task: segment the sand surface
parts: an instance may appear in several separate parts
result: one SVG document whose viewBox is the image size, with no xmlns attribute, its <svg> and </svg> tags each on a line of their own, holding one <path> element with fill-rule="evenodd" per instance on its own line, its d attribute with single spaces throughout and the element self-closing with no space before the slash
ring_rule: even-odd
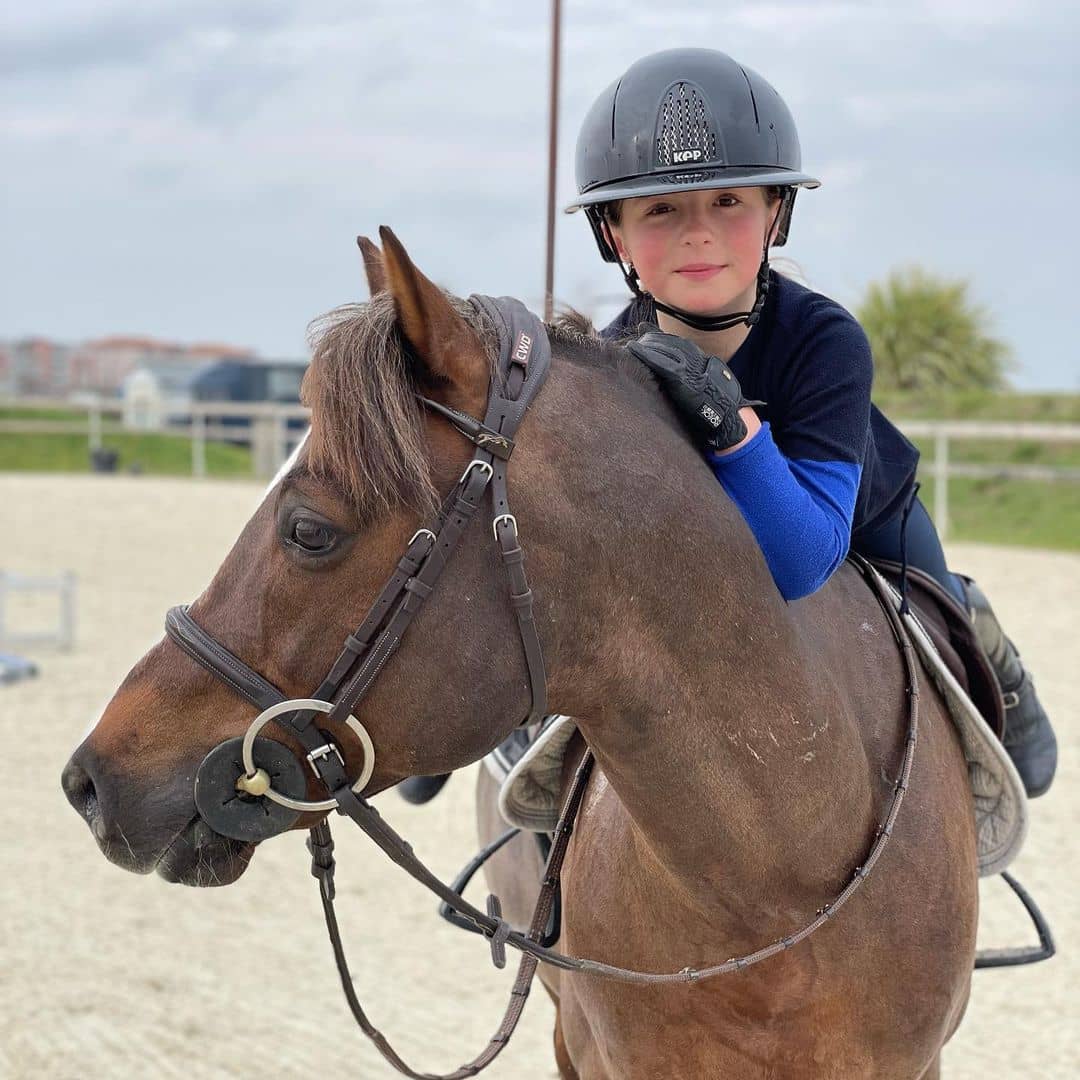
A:
<svg viewBox="0 0 1080 1080">
<path fill-rule="evenodd" d="M 193 890 L 126 873 L 106 862 L 59 789 L 60 769 L 130 666 L 160 635 L 165 609 L 200 593 L 259 498 L 255 485 L 143 478 L 0 475 L 1 566 L 27 574 L 74 570 L 79 577 L 77 643 L 70 654 L 30 648 L 42 668 L 38 680 L 0 688 L 4 829 L 0 847 L 0 1078 L 210 1078 L 347 1076 L 364 1080 L 395 1075 L 354 1028 L 340 991 L 301 834 L 288 834 L 262 846 L 242 880 L 226 889 Z M 945 1054 L 946 1077 L 1072 1077 L 1080 1075 L 1076 1006 L 1080 983 L 1077 848 L 1080 679 L 1080 556 L 956 544 L 949 549 L 951 565 L 978 578 L 1034 671 L 1062 745 L 1062 765 L 1053 792 L 1032 805 L 1032 833 L 1013 869 L 1038 900 L 1058 936 L 1059 957 L 1036 967 L 976 973 L 969 1013 Z M 476 1054 L 497 1025 L 512 974 L 493 970 L 484 943 L 439 921 L 433 900 L 342 821 L 337 824 L 339 911 L 360 995 L 375 1021 L 419 1069 L 447 1071 Z M 450 878 L 474 851 L 471 773 L 457 776 L 436 803 L 410 808 L 390 792 L 378 804 L 436 871 Z M 514 1041 L 487 1076 L 537 1080 L 557 1077 L 550 1046 L 551 1007 L 538 985 Z M 999 881 L 984 882 L 981 944 L 1015 944 L 1032 935 Z M 56 618 L 53 600 L 11 602 L 8 622 L 31 629 Z"/>
</svg>

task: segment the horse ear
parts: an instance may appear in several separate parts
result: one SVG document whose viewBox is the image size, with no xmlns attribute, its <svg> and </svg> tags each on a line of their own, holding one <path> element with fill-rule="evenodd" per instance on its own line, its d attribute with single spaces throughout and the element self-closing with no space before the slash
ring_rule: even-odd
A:
<svg viewBox="0 0 1080 1080">
<path fill-rule="evenodd" d="M 382 254 L 374 243 L 365 236 L 358 236 L 356 240 L 362 255 L 370 294 L 373 297 L 386 289 L 386 278 Z"/>
<path fill-rule="evenodd" d="M 451 384 L 463 396 L 470 399 L 479 395 L 482 402 L 486 397 L 489 371 L 487 358 L 479 339 L 452 307 L 443 291 L 419 271 L 396 236 L 388 227 L 380 226 L 386 282 L 395 302 L 400 328 L 417 356 L 430 374 Z"/>
</svg>

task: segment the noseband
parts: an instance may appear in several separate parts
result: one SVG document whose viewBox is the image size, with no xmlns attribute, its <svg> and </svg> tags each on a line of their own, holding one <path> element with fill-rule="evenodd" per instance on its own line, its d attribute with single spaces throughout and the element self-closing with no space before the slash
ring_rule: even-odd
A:
<svg viewBox="0 0 1080 1080">
<path fill-rule="evenodd" d="M 469 301 L 494 322 L 500 355 L 483 422 L 421 396 L 421 402 L 450 421 L 477 449 L 429 528 L 421 528 L 413 536 L 390 579 L 312 697 L 290 699 L 201 628 L 181 605 L 168 612 L 165 632 L 185 652 L 260 711 L 243 736 L 223 742 L 206 756 L 196 775 L 195 802 L 203 818 L 217 833 L 245 841 L 257 841 L 290 829 L 301 813 L 335 810 L 350 817 L 394 861 L 438 896 L 456 916 L 489 939 L 494 964 L 504 967 L 507 944 L 522 952 L 521 961 L 501 1026 L 480 1055 L 448 1075 L 419 1073 L 409 1067 L 368 1019 L 357 999 L 334 915 L 333 841 L 325 818 L 309 831 L 313 875 L 319 880 L 325 918 L 347 1002 L 360 1027 L 397 1071 L 416 1080 L 462 1080 L 479 1074 L 504 1048 L 520 1017 L 539 960 L 558 968 L 641 985 L 685 985 L 749 967 L 798 944 L 833 917 L 868 877 L 888 841 L 906 791 L 916 744 L 919 693 L 913 644 L 879 579 L 859 561 L 901 647 L 907 681 L 908 729 L 900 771 L 889 806 L 867 854 L 842 891 L 799 930 L 746 955 L 704 968 L 665 973 L 641 972 L 559 953 L 542 943 L 558 886 L 560 871 L 594 761 L 586 750 L 564 803 L 529 930 L 515 930 L 502 918 L 499 900 L 491 895 L 483 912 L 431 873 L 361 794 L 373 773 L 376 748 L 354 711 L 400 643 L 410 623 L 430 595 L 460 538 L 490 489 L 494 534 L 509 576 L 511 604 L 516 615 L 531 687 L 531 708 L 525 723 L 537 722 L 547 711 L 545 670 L 514 516 L 508 504 L 506 472 L 520 423 L 546 378 L 552 360 L 546 326 L 515 299 L 474 296 Z M 331 795 L 322 801 L 306 801 L 306 772 L 285 744 L 259 736 L 271 721 L 296 738 L 306 750 L 306 763 Z M 364 757 L 358 778 L 349 781 L 341 748 L 315 721 L 325 714 L 327 724 L 346 725 L 360 741 Z M 488 847 L 491 852 L 511 837 L 513 830 Z"/>
</svg>

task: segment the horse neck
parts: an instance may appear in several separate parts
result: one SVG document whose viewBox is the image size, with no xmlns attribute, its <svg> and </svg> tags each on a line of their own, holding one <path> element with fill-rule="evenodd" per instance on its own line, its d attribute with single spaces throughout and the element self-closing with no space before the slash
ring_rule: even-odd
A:
<svg viewBox="0 0 1080 1080">
<path fill-rule="evenodd" d="M 833 886 L 836 869 L 850 859 L 851 824 L 872 814 L 865 754 L 852 712 L 837 697 L 805 615 L 818 601 L 803 601 L 799 620 L 777 591 L 760 550 L 740 514 L 653 393 L 612 385 L 613 373 L 590 371 L 584 380 L 565 370 L 559 381 L 559 438 L 577 452 L 557 465 L 557 473 L 581 510 L 576 526 L 561 530 L 558 555 L 572 586 L 551 592 L 553 621 L 544 632 L 554 638 L 550 683 L 552 707 L 575 717 L 632 827 L 614 830 L 664 866 L 677 888 L 715 907 L 717 894 L 730 896 L 733 911 L 783 895 L 794 904 Z"/>
</svg>

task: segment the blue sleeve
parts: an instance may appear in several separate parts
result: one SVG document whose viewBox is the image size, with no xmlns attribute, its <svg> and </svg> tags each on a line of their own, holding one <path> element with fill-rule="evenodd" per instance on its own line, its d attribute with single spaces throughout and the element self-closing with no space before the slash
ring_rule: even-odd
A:
<svg viewBox="0 0 1080 1080">
<path fill-rule="evenodd" d="M 707 454 L 707 459 L 720 483 L 739 508 L 757 540 L 782 596 L 789 601 L 812 593 L 825 583 L 846 556 L 850 543 L 852 521 L 861 473 L 860 465 L 852 461 L 788 460 L 773 441 L 770 424 L 766 421 L 750 441 L 730 455 Z"/>
</svg>

